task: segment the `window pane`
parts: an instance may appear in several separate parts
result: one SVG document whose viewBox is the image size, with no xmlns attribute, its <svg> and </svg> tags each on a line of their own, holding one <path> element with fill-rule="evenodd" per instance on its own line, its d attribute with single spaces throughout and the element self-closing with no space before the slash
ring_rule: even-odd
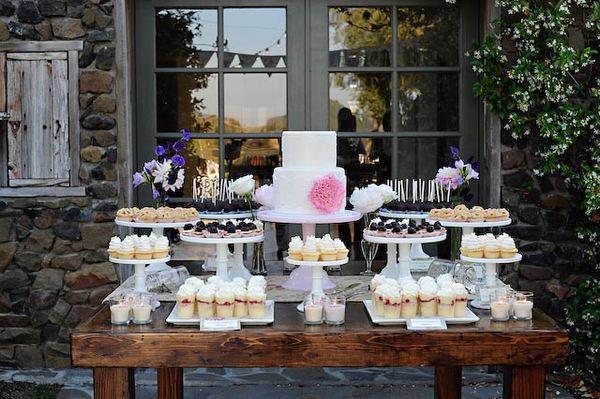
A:
<svg viewBox="0 0 600 399">
<path fill-rule="evenodd" d="M 286 75 L 281 73 L 268 74 L 264 73 L 250 74 L 224 74 L 225 104 L 225 132 L 258 132 L 280 132 L 287 129 L 287 102 Z"/>
<path fill-rule="evenodd" d="M 387 73 L 331 73 L 329 77 L 329 126 L 331 130 L 346 132 L 368 132 L 391 131 L 390 115 L 391 89 L 391 74 Z"/>
<path fill-rule="evenodd" d="M 280 166 L 280 139 L 230 139 L 225 141 L 225 170 L 227 178 L 234 179 L 246 175 L 251 174 L 258 178 L 260 183 L 271 182 L 274 168 Z"/>
<path fill-rule="evenodd" d="M 197 68 L 218 66 L 217 49 L 217 10 L 166 9 L 156 10 L 155 18 L 156 38 L 156 59 L 157 67 L 193 67 Z"/>
<path fill-rule="evenodd" d="M 397 174 L 399 179 L 433 179 L 440 167 L 446 165 L 449 161 L 449 146 L 459 146 L 459 137 L 447 137 L 445 138 L 404 138 L 398 139 L 398 161 Z"/>
<path fill-rule="evenodd" d="M 398 79 L 398 131 L 457 131 L 459 127 L 459 95 L 458 91 L 459 73 L 400 73 Z"/>
<path fill-rule="evenodd" d="M 194 73 L 161 73 L 156 75 L 157 95 L 156 99 L 157 107 L 157 126 L 159 132 L 176 132 L 183 128 L 195 132 L 218 132 L 218 79 L 217 74 Z"/>
<path fill-rule="evenodd" d="M 286 8 L 242 8 L 238 9 L 230 8 L 224 10 L 224 43 L 225 47 L 224 62 L 225 67 L 286 67 Z"/>
<path fill-rule="evenodd" d="M 383 182 L 391 177 L 391 148 L 392 150 L 391 138 L 342 138 L 337 139 L 337 144 L 338 166 L 344 168 L 346 172 L 348 185 L 348 193 L 351 193 L 354 188 L 358 186 L 365 186 L 371 183 Z"/>
<path fill-rule="evenodd" d="M 334 67 L 355 66 L 390 66 L 390 46 L 392 34 L 391 23 L 391 8 L 360 8 L 334 7 L 329 9 L 329 50 L 330 66 Z"/>
<path fill-rule="evenodd" d="M 443 7 L 430 7 L 414 8 L 398 8 L 398 66 L 459 66 L 459 47 L 458 43 L 459 29 L 459 12 L 457 8 Z"/>
</svg>

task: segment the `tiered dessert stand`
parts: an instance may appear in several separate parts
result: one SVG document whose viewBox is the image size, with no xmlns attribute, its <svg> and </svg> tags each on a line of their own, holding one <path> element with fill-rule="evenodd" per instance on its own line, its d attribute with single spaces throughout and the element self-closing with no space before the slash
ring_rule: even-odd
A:
<svg viewBox="0 0 600 399">
<path fill-rule="evenodd" d="M 433 259 L 431 256 L 425 253 L 420 243 L 411 244 L 410 255 L 413 262 L 411 264 L 411 268 L 416 271 L 426 271 Z M 428 218 L 428 213 L 424 212 L 418 212 L 407 213 L 388 211 L 379 211 L 378 214 L 382 217 L 394 219 L 412 219 L 419 222 Z M 396 249 L 394 244 L 388 244 L 388 257 L 394 257 Z M 392 255 L 389 255 L 391 251 Z"/>
<path fill-rule="evenodd" d="M 502 227 L 510 225 L 512 221 L 509 217 L 509 219 L 499 221 L 483 222 L 456 222 L 439 220 L 439 223 L 443 226 L 449 228 L 453 227 L 462 229 L 462 233 L 461 236 L 473 233 L 475 228 L 483 228 Z M 433 223 L 438 220 L 427 219 L 428 222 Z"/>
<path fill-rule="evenodd" d="M 145 269 L 146 271 L 146 265 L 149 265 L 149 269 L 153 264 L 162 264 L 166 265 L 166 262 L 170 261 L 170 256 L 165 257 L 157 259 L 124 259 L 109 257 L 109 261 L 115 264 L 124 265 L 134 265 L 134 277 L 135 285 L 134 292 L 147 292 Z"/>
<path fill-rule="evenodd" d="M 218 238 L 196 237 L 180 234 L 181 241 L 197 244 L 214 244 L 216 247 L 216 275 L 225 281 L 228 281 L 236 277 L 241 277 L 248 280 L 252 275 L 245 267 L 243 263 L 243 244 L 255 243 L 264 241 L 264 234 L 254 236 L 226 238 L 228 237 Z M 228 271 L 228 244 L 234 244 L 234 265 L 230 271 Z"/>
<path fill-rule="evenodd" d="M 312 293 L 321 293 L 325 290 L 334 288 L 336 286 L 329 278 L 323 267 L 330 266 L 342 265 L 348 262 L 348 259 L 339 261 L 308 262 L 291 260 L 287 258 L 288 263 L 301 266 L 290 274 L 290 277 L 282 286 L 287 289 L 302 291 L 309 291 Z M 309 236 L 315 236 L 316 224 L 335 224 L 352 222 L 360 219 L 361 215 L 359 212 L 347 210 L 332 214 L 295 214 L 280 212 L 272 210 L 263 210 L 258 212 L 257 217 L 260 221 L 267 222 L 297 224 L 302 224 L 302 233 L 304 241 Z M 298 307 L 299 312 L 304 310 L 302 302 Z"/>
<path fill-rule="evenodd" d="M 386 277 L 395 279 L 408 277 L 412 277 L 410 269 L 410 265 L 411 259 L 410 252 L 412 244 L 423 244 L 440 242 L 445 240 L 447 236 L 445 233 L 441 235 L 425 237 L 409 237 L 403 238 L 374 236 L 363 234 L 363 238 L 367 241 L 379 244 L 388 244 L 387 264 L 380 274 Z M 397 260 L 396 259 L 396 244 L 399 249 Z"/>
<path fill-rule="evenodd" d="M 460 256 L 461 260 L 474 263 L 479 263 L 484 264 L 486 285 L 488 287 L 497 287 L 497 264 L 508 264 L 521 261 L 522 255 L 517 253 L 513 258 L 500 258 L 496 259 L 484 258 L 475 258 L 462 255 Z M 490 309 L 490 305 L 482 303 L 479 296 L 471 302 L 471 306 L 480 309 Z"/>
</svg>

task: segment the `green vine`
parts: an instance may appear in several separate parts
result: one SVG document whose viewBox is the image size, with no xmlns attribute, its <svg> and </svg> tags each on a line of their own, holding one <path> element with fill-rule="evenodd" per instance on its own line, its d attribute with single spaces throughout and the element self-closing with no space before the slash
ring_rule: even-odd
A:
<svg viewBox="0 0 600 399">
<path fill-rule="evenodd" d="M 600 69 L 597 49 L 600 43 L 600 2 L 596 0 L 498 0 L 497 4 L 502 8 L 502 18 L 493 22 L 495 34 L 487 36 L 470 54 L 472 68 L 480 77 L 474 89 L 476 94 L 485 101 L 487 107 L 501 118 L 505 129 L 516 140 L 527 140 L 534 145 L 537 161 L 534 172 L 538 176 L 552 174 L 562 176 L 570 191 L 577 193 L 588 219 L 578 230 L 578 238 L 586 243 L 591 262 L 600 271 Z M 577 314 L 588 296 L 585 292 L 600 292 L 598 280 L 589 280 L 583 289 L 575 290 L 567 321 L 577 333 L 575 337 L 589 336 L 593 333 L 589 328 L 600 323 L 600 312 Z M 594 364 L 600 347 L 597 334 L 594 340 L 579 340 L 572 345 L 575 370 L 585 372 L 600 371 Z"/>
</svg>

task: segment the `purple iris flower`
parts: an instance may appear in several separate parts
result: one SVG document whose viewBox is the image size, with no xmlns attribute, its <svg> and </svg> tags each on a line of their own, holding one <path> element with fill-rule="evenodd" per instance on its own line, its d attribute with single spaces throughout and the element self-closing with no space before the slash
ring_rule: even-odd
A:
<svg viewBox="0 0 600 399">
<path fill-rule="evenodd" d="M 185 148 L 187 143 L 183 140 L 177 140 L 173 145 L 173 150 L 178 153 L 183 151 Z"/>
<path fill-rule="evenodd" d="M 144 180 L 143 176 L 140 172 L 136 172 L 133 176 L 133 186 L 136 188 L 144 182 Z"/>
<path fill-rule="evenodd" d="M 190 140 L 190 132 L 189 132 L 184 129 L 183 129 L 180 131 L 182 135 L 182 140 L 186 141 L 186 142 Z"/>
<path fill-rule="evenodd" d="M 454 160 L 458 160 L 460 157 L 460 151 L 458 147 L 454 146 L 450 146 L 450 151 L 451 155 Z"/>
<path fill-rule="evenodd" d="M 185 165 L 185 160 L 182 156 L 178 155 L 176 155 L 171 158 L 173 164 L 178 167 L 181 167 Z"/>
<path fill-rule="evenodd" d="M 161 155 L 162 157 L 165 153 L 165 148 L 161 145 L 159 145 L 155 147 L 155 154 L 160 157 Z"/>
<path fill-rule="evenodd" d="M 157 200 L 156 199 L 160 196 L 160 193 L 156 189 L 154 186 L 152 189 L 152 193 L 153 199 Z"/>
<path fill-rule="evenodd" d="M 478 171 L 479 167 L 479 162 L 473 162 L 471 165 L 473 170 L 476 171 Z"/>
<path fill-rule="evenodd" d="M 148 173 L 149 174 L 151 174 L 152 170 L 155 169 L 156 165 L 157 165 L 156 160 L 151 160 L 153 161 L 146 162 L 144 165 L 144 171 Z"/>
</svg>

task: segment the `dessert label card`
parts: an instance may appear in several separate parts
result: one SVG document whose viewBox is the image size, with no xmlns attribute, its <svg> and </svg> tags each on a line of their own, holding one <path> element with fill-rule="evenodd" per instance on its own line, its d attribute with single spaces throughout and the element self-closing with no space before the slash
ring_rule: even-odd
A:
<svg viewBox="0 0 600 399">
<path fill-rule="evenodd" d="M 209 332 L 220 331 L 227 331 L 240 330 L 241 328 L 240 320 L 233 318 L 230 319 L 226 318 L 206 318 L 200 320 L 200 330 Z"/>
<path fill-rule="evenodd" d="M 447 326 L 445 320 L 441 318 L 412 318 L 407 320 L 407 330 L 446 330 Z"/>
</svg>

